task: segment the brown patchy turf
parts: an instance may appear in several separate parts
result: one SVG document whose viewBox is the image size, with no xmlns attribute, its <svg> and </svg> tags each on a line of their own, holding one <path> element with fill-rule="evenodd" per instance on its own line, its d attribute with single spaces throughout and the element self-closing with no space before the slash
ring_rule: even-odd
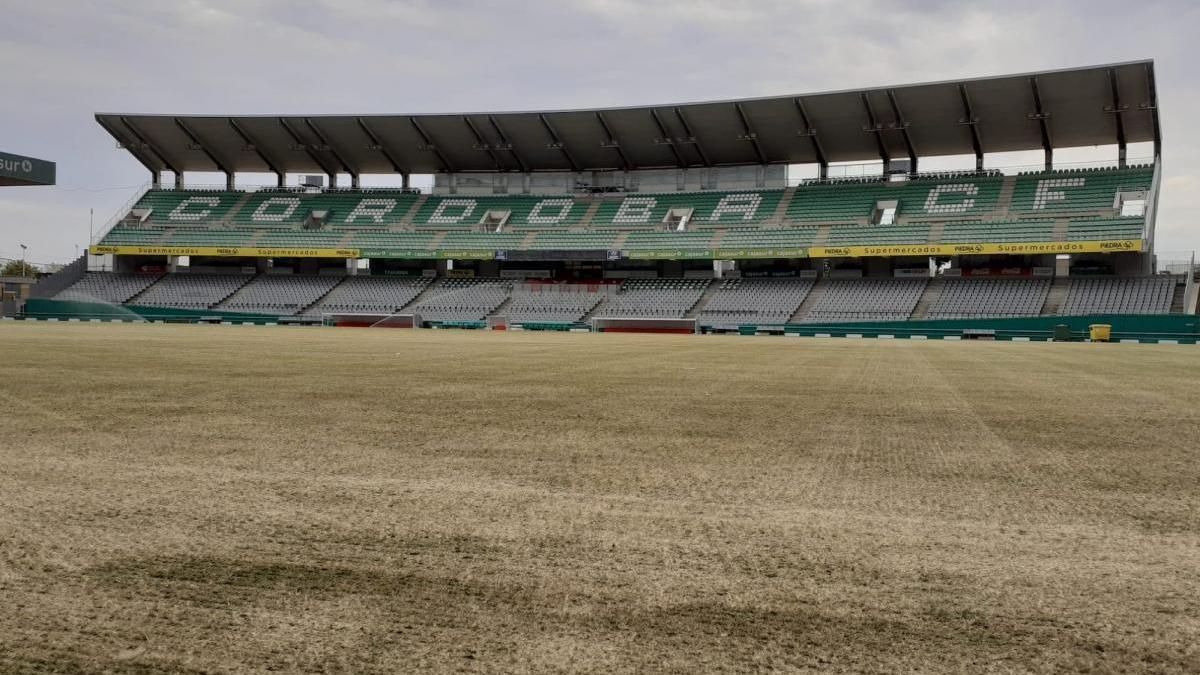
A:
<svg viewBox="0 0 1200 675">
<path fill-rule="evenodd" d="M 789 671 L 851 672 L 1200 672 L 1200 346 L 975 343 L 140 325 L 7 324 L 0 327 L 0 670 L 54 672 L 520 672 Z"/>
</svg>

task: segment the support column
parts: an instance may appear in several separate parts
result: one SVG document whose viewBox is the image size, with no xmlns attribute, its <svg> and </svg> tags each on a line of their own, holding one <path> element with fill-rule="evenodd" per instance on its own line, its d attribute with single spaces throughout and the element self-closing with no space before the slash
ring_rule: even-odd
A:
<svg viewBox="0 0 1200 675">
<path fill-rule="evenodd" d="M 410 173 L 401 173 L 401 187 L 405 189 L 410 188 Z"/>
<path fill-rule="evenodd" d="M 161 173 L 158 171 L 151 171 L 151 184 L 154 189 L 160 189 L 162 185 L 161 177 Z"/>
<path fill-rule="evenodd" d="M 360 177 L 356 174 L 351 174 L 351 187 L 354 189 L 360 189 Z"/>
<path fill-rule="evenodd" d="M 235 191 L 235 175 L 232 171 L 225 174 L 226 180 L 226 191 Z"/>
<path fill-rule="evenodd" d="M 176 172 L 175 175 L 174 185 L 176 190 L 180 190 L 184 189 L 185 182 L 184 181 L 184 176 L 183 172 Z"/>
</svg>

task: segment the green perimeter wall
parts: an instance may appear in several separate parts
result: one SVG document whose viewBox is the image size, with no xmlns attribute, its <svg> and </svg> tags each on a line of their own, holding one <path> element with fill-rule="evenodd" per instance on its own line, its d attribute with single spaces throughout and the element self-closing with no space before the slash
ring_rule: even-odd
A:
<svg viewBox="0 0 1200 675">
<path fill-rule="evenodd" d="M 891 335 L 900 338 L 919 334 L 934 339 L 946 336 L 961 336 L 966 329 L 995 330 L 997 339 L 1010 339 L 1014 337 L 1049 338 L 1057 325 L 1064 324 L 1070 327 L 1074 339 L 1085 339 L 1092 324 L 1107 324 L 1112 326 L 1111 340 L 1130 339 L 1177 339 L 1183 342 L 1194 342 L 1200 338 L 1200 322 L 1196 315 L 1173 315 L 1111 315 L 1055 316 L 991 319 L 933 320 L 914 320 L 908 321 L 805 324 L 788 324 L 783 327 L 784 333 L 804 335 L 828 334 L 835 337 L 856 334 L 868 337 Z"/>
<path fill-rule="evenodd" d="M 1192 343 L 1200 341 L 1200 318 L 1195 315 L 1089 315 L 1085 316 L 1055 316 L 997 319 L 934 320 L 772 325 L 761 329 L 805 336 L 819 335 L 877 337 L 881 335 L 905 338 L 916 335 L 934 339 L 962 336 L 964 331 L 974 329 L 995 331 L 996 339 L 1028 338 L 1045 339 L 1051 336 L 1056 325 L 1068 325 L 1074 339 L 1086 339 L 1090 324 L 1107 324 L 1112 326 L 1111 339 L 1170 340 Z M 26 302 L 22 316 L 32 319 L 75 319 L 188 321 L 220 318 L 224 320 L 251 323 L 276 323 L 279 316 L 245 313 L 132 306 L 32 298 Z M 571 324 L 528 327 L 532 329 L 568 330 Z M 740 332 L 753 334 L 759 327 L 746 324 Z M 470 327 L 485 327 L 481 321 Z M 452 322 L 443 327 L 456 327 Z"/>
<path fill-rule="evenodd" d="M 278 316 L 272 315 L 219 311 L 136 306 L 47 299 L 31 299 L 26 301 L 22 314 L 25 318 L 40 319 L 97 319 L 113 321 L 126 320 L 180 321 L 185 322 L 200 319 L 220 319 L 250 323 L 274 323 L 280 320 Z"/>
</svg>

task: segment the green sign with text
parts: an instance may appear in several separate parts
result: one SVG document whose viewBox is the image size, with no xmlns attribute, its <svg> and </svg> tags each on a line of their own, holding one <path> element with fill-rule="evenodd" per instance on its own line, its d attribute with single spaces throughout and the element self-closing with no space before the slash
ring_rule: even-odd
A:
<svg viewBox="0 0 1200 675">
<path fill-rule="evenodd" d="M 54 185 L 56 178 L 56 167 L 55 163 L 33 158 L 0 152 L 0 186 Z"/>
</svg>

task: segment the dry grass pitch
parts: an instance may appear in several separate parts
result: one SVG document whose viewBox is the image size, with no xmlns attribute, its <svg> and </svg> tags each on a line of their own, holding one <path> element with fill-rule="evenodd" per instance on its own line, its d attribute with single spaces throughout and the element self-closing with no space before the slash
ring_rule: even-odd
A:
<svg viewBox="0 0 1200 675">
<path fill-rule="evenodd" d="M 0 670 L 149 672 L 338 671 L 650 671 L 1200 672 L 1200 346 L 979 343 L 124 325 L 8 324 L 0 328 Z"/>
</svg>

